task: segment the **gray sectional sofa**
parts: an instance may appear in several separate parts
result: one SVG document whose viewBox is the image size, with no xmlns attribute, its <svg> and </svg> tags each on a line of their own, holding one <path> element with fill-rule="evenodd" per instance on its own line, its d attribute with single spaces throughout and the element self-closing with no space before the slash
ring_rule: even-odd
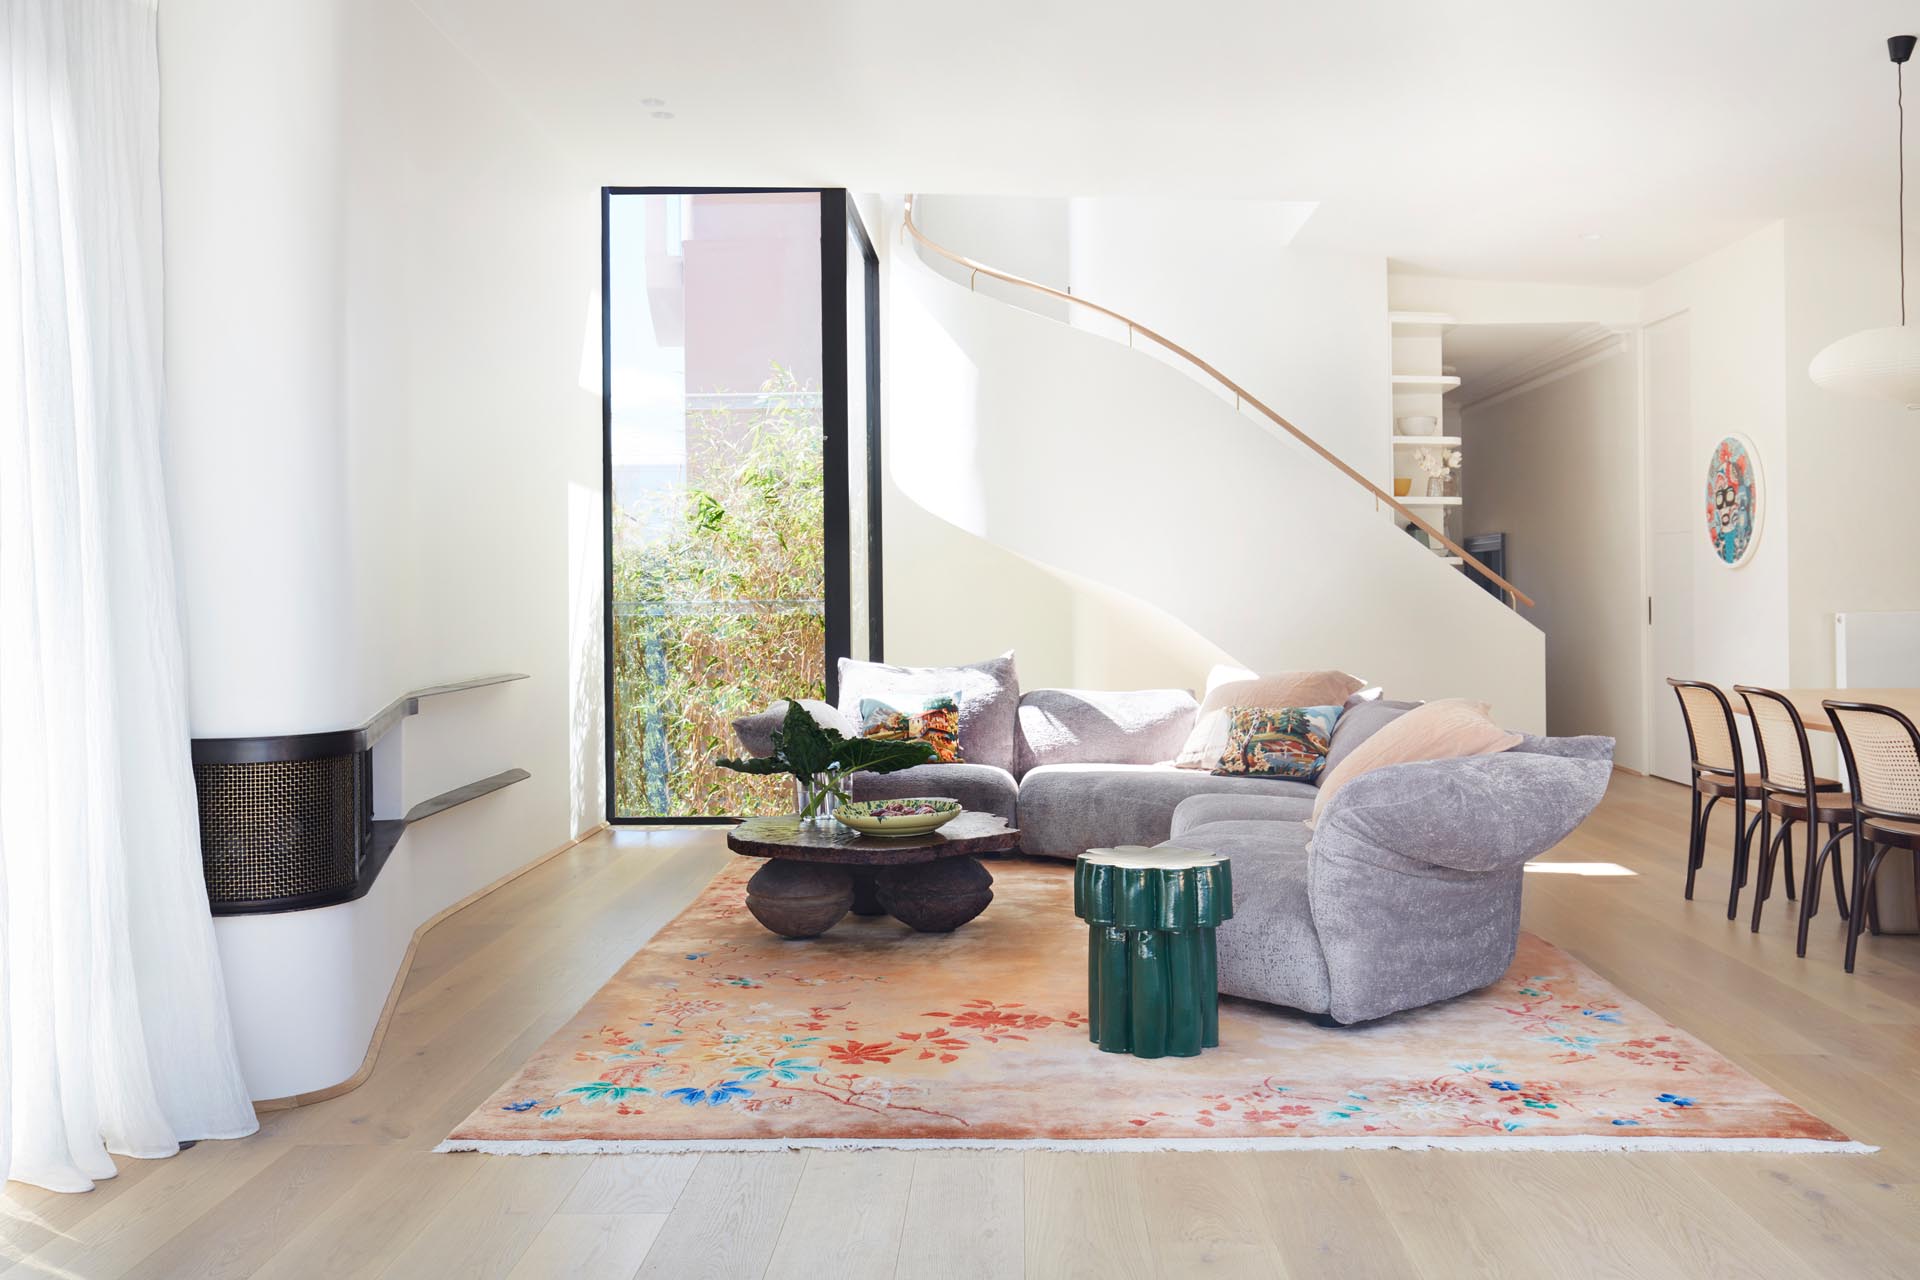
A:
<svg viewBox="0 0 1920 1280">
<path fill-rule="evenodd" d="M 1021 829 L 1024 853 L 1071 859 L 1088 848 L 1157 843 L 1169 837 L 1176 808 L 1191 797 L 1215 795 L 1286 796 L 1311 802 L 1317 791 L 1311 783 L 1271 778 L 1224 776 L 1170 765 L 1194 727 L 1200 704 L 1187 690 L 1092 691 L 1059 689 L 1018 690 L 1011 654 L 961 668 L 907 668 L 842 660 L 840 706 L 805 702 L 815 718 L 849 735 L 857 734 L 859 700 L 864 697 L 919 697 L 952 685 L 960 697 L 962 762 L 925 765 L 887 775 L 856 774 L 849 789 L 856 800 L 936 795 L 955 798 L 971 809 L 998 814 Z M 1367 711 L 1342 715 L 1346 730 L 1336 723 L 1330 763 L 1410 703 L 1357 704 Z M 783 704 L 733 723 L 746 752 L 764 756 L 785 709 Z"/>
<path fill-rule="evenodd" d="M 852 794 L 861 799 L 941 794 L 1019 826 L 1023 853 L 1071 859 L 1088 848 L 1169 843 L 1227 855 L 1234 859 L 1235 916 L 1217 935 L 1220 991 L 1286 1006 L 1344 1024 L 1366 1021 L 1480 988 L 1504 974 L 1517 948 L 1523 864 L 1562 840 L 1599 803 L 1611 774 L 1612 738 L 1528 738 L 1504 753 L 1384 767 L 1355 777 L 1331 797 L 1314 829 L 1305 826 L 1318 793 L 1314 784 L 1176 768 L 1170 764 L 1193 728 L 1199 705 L 1188 691 L 1017 690 L 1010 655 L 971 668 L 919 669 L 842 662 L 842 706 L 807 703 L 816 718 L 852 735 L 862 696 L 917 696 L 950 684 L 961 694 L 960 740 L 965 760 L 852 779 Z M 1335 722 L 1326 769 L 1416 703 L 1355 699 Z M 784 710 L 784 703 L 733 726 L 747 752 L 764 755 Z"/>
<path fill-rule="evenodd" d="M 1217 936 L 1220 991 L 1294 1008 L 1344 1024 L 1367 1021 L 1478 989 L 1505 974 L 1517 948 L 1524 863 L 1563 840 L 1600 802 L 1612 770 L 1613 738 L 1527 738 L 1505 753 L 1384 767 L 1351 780 L 1333 796 L 1313 830 L 1304 825 L 1311 799 L 1212 795 L 1188 799 L 1176 809 L 1169 843 L 1229 856 L 1234 862 L 1235 917 Z"/>
</svg>

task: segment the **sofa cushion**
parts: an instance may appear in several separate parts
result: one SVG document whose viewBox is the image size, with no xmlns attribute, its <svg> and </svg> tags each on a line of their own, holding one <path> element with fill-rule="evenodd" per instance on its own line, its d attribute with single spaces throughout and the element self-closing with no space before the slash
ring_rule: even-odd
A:
<svg viewBox="0 0 1920 1280">
<path fill-rule="evenodd" d="M 1313 782 L 1321 773 L 1341 707 L 1331 706 L 1277 709 L 1253 707 L 1229 708 L 1227 744 L 1211 772 L 1216 774 L 1290 778 Z"/>
<path fill-rule="evenodd" d="M 1376 699 L 1349 699 L 1334 728 L 1327 755 L 1319 776 L 1323 780 L 1333 768 L 1356 748 L 1385 726 L 1422 703 Z"/>
<path fill-rule="evenodd" d="M 960 694 L 956 692 L 903 700 L 905 705 L 873 697 L 863 698 L 858 707 L 860 736 L 888 741 L 916 741 L 925 743 L 934 749 L 936 763 L 955 763 L 964 759 L 958 736 Z"/>
<path fill-rule="evenodd" d="M 1188 830 L 1218 822 L 1267 821 L 1301 824 L 1302 840 L 1308 833 L 1302 822 L 1311 812 L 1311 798 L 1303 795 L 1258 795 L 1235 792 L 1231 793 L 1195 795 L 1181 801 L 1175 808 L 1170 835 L 1175 842 Z"/>
<path fill-rule="evenodd" d="M 1502 729 L 1490 719 L 1488 704 L 1464 699 L 1443 699 L 1412 709 L 1379 730 L 1320 778 L 1312 823 L 1316 823 L 1340 788 L 1369 771 L 1391 765 L 1495 753 L 1508 750 L 1523 740 L 1523 734 Z"/>
<path fill-rule="evenodd" d="M 765 757 L 773 751 L 771 734 L 781 727 L 787 713 L 788 702 L 780 699 L 765 710 L 733 721 L 732 728 L 743 750 L 750 757 Z M 812 699 L 798 699 L 818 724 L 835 730 L 849 737 L 858 736 L 858 726 L 831 704 Z"/>
<path fill-rule="evenodd" d="M 1045 765 L 1076 763 L 1150 764 L 1172 760 L 1190 733 L 1199 704 L 1187 690 L 1096 691 L 1067 689 L 1041 689 L 1021 694 L 1017 715 L 1016 774 Z"/>
<path fill-rule="evenodd" d="M 1015 763 L 1015 721 L 1019 691 L 1012 652 L 983 662 L 956 667 L 908 667 L 843 658 L 839 661 L 839 708 L 845 717 L 856 720 L 861 700 L 871 698 L 902 707 L 912 700 L 960 693 L 959 742 L 964 760 L 1011 771 Z"/>
<path fill-rule="evenodd" d="M 849 780 L 849 793 L 856 801 L 916 797 L 943 797 L 957 800 L 967 809 L 997 815 L 1012 825 L 1016 825 L 1018 785 L 1010 772 L 994 766 L 970 762 L 919 765 L 888 774 L 857 773 Z"/>
<path fill-rule="evenodd" d="M 1020 782 L 1019 813 L 1023 852 L 1034 855 L 1072 858 L 1090 848 L 1135 844 L 1152 846 L 1168 838 L 1175 808 L 1188 796 L 1217 793 L 1305 797 L 1310 801 L 1315 789 L 1309 784 L 1285 779 L 1225 777 L 1159 765 L 1060 764 L 1034 768 Z"/>
<path fill-rule="evenodd" d="M 1330 670 L 1289 672 L 1251 678 L 1219 679 L 1224 672 L 1216 668 L 1198 712 L 1193 730 L 1173 762 L 1182 768 L 1212 769 L 1227 746 L 1227 710 L 1236 707 L 1293 708 L 1343 704 L 1346 698 L 1364 687 L 1364 682 L 1343 672 Z"/>
<path fill-rule="evenodd" d="M 1326 1013 L 1330 1006 L 1330 977 L 1309 904 L 1310 859 L 1305 847 L 1308 832 L 1299 821 L 1228 821 L 1193 826 L 1177 840 L 1178 846 L 1228 856 L 1232 861 L 1234 916 L 1215 932 L 1219 991 L 1223 994 L 1281 1005 L 1311 1013 Z"/>
</svg>

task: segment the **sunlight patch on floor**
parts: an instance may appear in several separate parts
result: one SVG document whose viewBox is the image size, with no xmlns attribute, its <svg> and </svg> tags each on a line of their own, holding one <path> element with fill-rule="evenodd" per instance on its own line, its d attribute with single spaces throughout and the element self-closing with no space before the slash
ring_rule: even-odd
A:
<svg viewBox="0 0 1920 1280">
<path fill-rule="evenodd" d="M 1529 873 L 1592 876 L 1605 877 L 1637 877 L 1638 873 L 1620 864 L 1612 862 L 1547 862 L 1536 861 L 1525 864 L 1524 870 Z"/>
</svg>

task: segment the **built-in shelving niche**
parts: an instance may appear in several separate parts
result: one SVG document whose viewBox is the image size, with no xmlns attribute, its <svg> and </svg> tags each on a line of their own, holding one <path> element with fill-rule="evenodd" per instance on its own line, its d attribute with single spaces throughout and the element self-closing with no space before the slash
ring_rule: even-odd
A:
<svg viewBox="0 0 1920 1280">
<path fill-rule="evenodd" d="M 366 895 L 408 826 L 531 777 L 526 770 L 513 767 L 452 789 L 398 812 L 401 742 L 388 732 L 419 710 L 420 700 L 527 679 L 523 674 L 507 673 L 436 685 L 403 694 L 357 728 L 292 735 L 193 739 L 192 757 L 199 807 L 203 868 L 213 915 L 232 915 L 306 910 L 349 902 Z"/>
</svg>

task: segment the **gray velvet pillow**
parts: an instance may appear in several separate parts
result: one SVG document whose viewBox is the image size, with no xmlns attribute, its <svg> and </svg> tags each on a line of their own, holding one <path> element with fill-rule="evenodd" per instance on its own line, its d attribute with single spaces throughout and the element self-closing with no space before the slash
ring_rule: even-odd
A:
<svg viewBox="0 0 1920 1280">
<path fill-rule="evenodd" d="M 992 765 L 1012 772 L 1015 765 L 1016 716 L 1019 691 L 1012 651 L 991 660 L 957 667 L 908 667 L 843 658 L 839 661 L 839 707 L 842 715 L 854 723 L 857 735 L 861 699 L 872 698 L 898 706 L 932 696 L 960 693 L 959 745 L 964 762 Z"/>
<path fill-rule="evenodd" d="M 1375 698 L 1359 701 L 1350 700 L 1335 723 L 1326 757 L 1317 778 L 1324 778 L 1342 759 L 1375 733 L 1409 710 L 1422 704 L 1416 702 L 1396 701 Z"/>
<path fill-rule="evenodd" d="M 783 724 L 787 711 L 787 702 L 783 700 L 775 703 L 766 710 L 732 721 L 732 728 L 744 751 L 750 757 L 764 757 L 772 753 L 771 734 Z M 833 705 L 813 699 L 800 699 L 801 704 L 812 716 L 816 723 L 836 730 L 846 736 L 855 736 L 858 730 Z"/>
<path fill-rule="evenodd" d="M 1352 779 L 1333 795 L 1316 828 L 1316 844 L 1332 831 L 1338 844 L 1357 841 L 1413 860 L 1465 872 L 1512 870 L 1556 845 L 1590 814 L 1604 795 L 1611 773 L 1611 739 L 1605 759 L 1517 751 L 1386 766 Z"/>
<path fill-rule="evenodd" d="M 1017 715 L 1016 774 L 1043 765 L 1070 763 L 1153 764 L 1171 760 L 1184 744 L 1193 727 L 1199 704 L 1190 691 L 1177 689 L 1118 691 L 1043 689 L 1021 695 Z"/>
</svg>

